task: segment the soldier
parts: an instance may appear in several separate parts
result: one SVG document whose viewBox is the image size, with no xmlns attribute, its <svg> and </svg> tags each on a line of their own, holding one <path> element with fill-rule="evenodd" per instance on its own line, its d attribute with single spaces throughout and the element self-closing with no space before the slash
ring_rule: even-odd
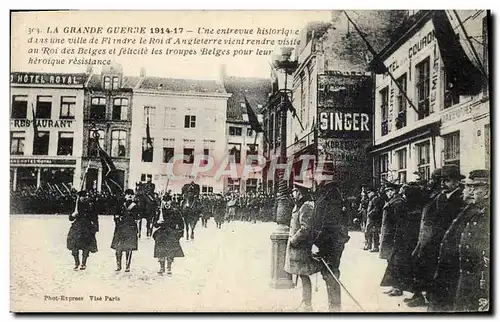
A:
<svg viewBox="0 0 500 322">
<path fill-rule="evenodd" d="M 490 295 L 489 291 L 490 285 L 490 245 L 491 241 L 490 236 L 490 195 L 489 180 L 490 174 L 488 170 L 477 170 L 470 173 L 470 179 L 469 184 L 472 190 L 474 206 L 473 214 L 467 218 L 465 227 L 460 237 L 459 252 L 459 277 L 456 295 L 456 302 L 455 309 L 458 311 L 489 311 Z"/>
<path fill-rule="evenodd" d="M 341 258 L 345 245 L 350 239 L 348 232 L 348 219 L 342 210 L 344 202 L 341 196 L 341 192 L 338 186 L 335 182 L 316 176 L 318 190 L 316 191 L 315 228 L 316 232 L 314 234 L 316 235 L 314 243 L 318 248 L 318 252 L 315 256 L 322 258 L 334 274 L 336 278 L 340 278 L 340 270 L 339 270 Z M 327 267 L 322 266 L 321 273 L 326 284 L 329 308 L 330 311 L 340 311 L 341 307 L 341 295 L 340 286 L 330 272 Z M 332 176 L 333 172 L 325 170 L 322 174 Z"/>
<path fill-rule="evenodd" d="M 98 251 L 95 235 L 99 230 L 99 226 L 98 217 L 95 211 L 94 205 L 90 201 L 86 191 L 80 191 L 77 196 L 77 205 L 75 211 L 69 215 L 69 220 L 73 222 L 67 236 L 67 247 L 72 253 L 75 263 L 74 270 L 80 269 L 81 270 L 85 270 L 88 257 L 90 252 L 94 253 Z M 82 258 L 81 265 L 80 267 L 79 252 L 82 249 Z"/>
<path fill-rule="evenodd" d="M 156 216 L 154 220 L 154 227 L 157 228 L 153 234 L 153 239 L 155 240 L 154 251 L 154 258 L 158 258 L 160 265 L 159 275 L 163 275 L 165 272 L 165 261 L 167 265 L 166 275 L 172 275 L 171 268 L 175 257 L 184 257 L 183 251 L 178 240 L 183 236 L 184 230 L 184 222 L 180 213 L 173 205 L 171 196 L 165 195 L 162 199 L 160 211 Z"/>
<path fill-rule="evenodd" d="M 365 230 L 365 238 L 366 242 L 364 250 L 368 250 L 372 252 L 379 252 L 379 241 L 380 231 L 382 216 L 382 204 L 379 197 L 377 196 L 376 189 L 372 188 L 367 188 L 369 202 L 366 210 L 367 214 L 366 216 L 367 218 Z"/>
<path fill-rule="evenodd" d="M 138 250 L 138 225 L 137 221 L 140 220 L 139 210 L 136 203 L 134 201 L 134 191 L 128 188 L 125 192 L 125 202 L 119 206 L 114 215 L 115 227 L 114 233 L 111 245 L 111 248 L 116 250 L 116 262 L 117 266 L 116 271 L 121 271 L 122 267 L 122 257 L 124 251 L 126 255 L 126 267 L 125 272 L 129 272 L 132 256 L 132 252 Z"/>
<path fill-rule="evenodd" d="M 382 222 L 381 229 L 380 252 L 379 257 L 383 259 L 389 259 L 394 247 L 394 238 L 395 220 L 403 212 L 403 200 L 401 196 L 396 193 L 399 191 L 399 185 L 390 182 L 386 182 L 384 190 L 387 197 L 387 201 L 383 208 Z M 396 293 L 388 290 L 387 294 Z"/>
<path fill-rule="evenodd" d="M 146 183 L 143 184 L 142 187 L 143 190 L 145 195 L 147 195 L 153 202 L 155 199 L 155 185 L 156 184 L 152 183 L 152 175 L 150 174 L 147 175 Z"/>
<path fill-rule="evenodd" d="M 311 282 L 309 276 L 318 272 L 320 269 L 319 263 L 312 258 L 313 233 L 312 228 L 314 217 L 314 202 L 310 200 L 310 187 L 296 181 L 292 193 L 295 203 L 292 213 L 290 225 L 289 237 L 286 250 L 284 270 L 289 273 L 299 275 L 302 283 L 302 301 L 301 309 L 308 312 L 312 311 L 312 291 Z"/>
</svg>

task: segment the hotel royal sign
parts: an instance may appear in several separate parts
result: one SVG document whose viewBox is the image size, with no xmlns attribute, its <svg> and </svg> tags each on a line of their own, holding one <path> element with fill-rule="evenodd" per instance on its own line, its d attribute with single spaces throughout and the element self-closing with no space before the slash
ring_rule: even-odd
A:
<svg viewBox="0 0 500 322">
<path fill-rule="evenodd" d="M 10 80 L 11 84 L 30 85 L 58 85 L 67 86 L 84 85 L 86 78 L 86 74 L 78 73 L 80 74 L 63 74 L 41 73 L 27 73 L 17 72 L 15 73 L 11 73 Z"/>
</svg>

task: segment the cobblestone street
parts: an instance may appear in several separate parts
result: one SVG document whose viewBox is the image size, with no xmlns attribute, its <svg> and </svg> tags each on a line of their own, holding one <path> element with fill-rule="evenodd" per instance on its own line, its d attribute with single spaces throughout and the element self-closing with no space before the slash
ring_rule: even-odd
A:
<svg viewBox="0 0 500 322">
<path fill-rule="evenodd" d="M 275 223 L 257 223 L 237 222 L 225 223 L 220 230 L 216 229 L 214 221 L 210 220 L 207 228 L 201 227 L 201 222 L 197 225 L 195 242 L 180 239 L 186 257 L 177 259 L 173 265 L 173 276 L 157 276 L 158 264 L 153 257 L 153 239 L 144 237 L 139 241 L 139 250 L 133 254 L 131 272 L 115 272 L 114 252 L 110 247 L 114 225 L 111 217 L 100 217 L 100 231 L 97 235 L 99 252 L 91 254 L 85 271 L 73 271 L 73 260 L 70 253 L 66 248 L 66 237 L 70 224 L 66 216 L 12 215 L 10 219 L 11 229 L 11 311 L 56 311 L 175 312 L 227 312 L 231 311 L 262 312 L 294 312 L 299 305 L 301 297 L 300 282 L 296 289 L 286 290 L 274 290 L 269 287 L 271 264 L 271 246 L 270 235 L 275 227 Z M 350 232 L 351 238 L 342 257 L 341 280 L 367 312 L 422 312 L 425 308 L 410 309 L 403 304 L 403 297 L 389 298 L 379 284 L 385 269 L 386 262 L 378 258 L 378 254 L 362 251 L 363 238 L 361 232 Z M 313 288 L 313 307 L 318 312 L 327 311 L 326 289 L 320 276 L 312 276 Z M 354 302 L 343 292 L 342 312 L 360 312 Z M 80 301 L 49 300 L 46 296 L 83 297 Z M 101 296 L 103 301 L 91 301 L 89 296 Z M 115 301 L 106 300 L 106 295 Z M 314 291 L 318 284 L 318 292 Z"/>
</svg>

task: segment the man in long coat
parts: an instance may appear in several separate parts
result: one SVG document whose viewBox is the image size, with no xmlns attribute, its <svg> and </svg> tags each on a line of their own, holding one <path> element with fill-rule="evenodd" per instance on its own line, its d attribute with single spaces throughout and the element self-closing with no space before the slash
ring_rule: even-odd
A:
<svg viewBox="0 0 500 322">
<path fill-rule="evenodd" d="M 395 229 L 396 217 L 401 215 L 403 210 L 403 200 L 401 196 L 396 193 L 399 191 L 399 185 L 389 182 L 387 182 L 385 186 L 384 191 L 387 197 L 387 201 L 382 210 L 383 213 L 382 218 L 381 230 L 380 251 L 379 257 L 383 259 L 387 259 L 391 256 L 394 246 L 394 233 Z"/>
<path fill-rule="evenodd" d="M 383 205 L 380 198 L 376 193 L 376 189 L 370 187 L 367 189 L 369 201 L 366 211 L 367 213 L 366 217 L 367 217 L 365 229 L 365 242 L 366 242 L 364 250 L 369 250 L 372 252 L 379 252 L 379 242 L 380 230 L 382 218 L 382 209 Z"/>
<path fill-rule="evenodd" d="M 295 203 L 292 213 L 290 224 L 289 237 L 286 250 L 284 270 L 291 274 L 300 275 L 302 284 L 302 305 L 301 309 L 305 311 L 312 311 L 312 307 L 311 303 L 312 297 L 312 288 L 309 276 L 318 272 L 320 268 L 318 262 L 312 258 L 312 248 L 313 242 L 312 233 L 314 210 L 314 204 L 310 199 L 310 187 L 296 181 L 292 193 Z"/>
</svg>

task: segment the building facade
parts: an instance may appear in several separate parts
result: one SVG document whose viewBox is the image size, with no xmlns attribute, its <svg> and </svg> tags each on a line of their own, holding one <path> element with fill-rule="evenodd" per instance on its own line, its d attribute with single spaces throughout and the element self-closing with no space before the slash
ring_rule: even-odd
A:
<svg viewBox="0 0 500 322">
<path fill-rule="evenodd" d="M 12 72 L 10 80 L 10 183 L 12 191 L 26 189 L 64 189 L 79 188 L 81 180 L 81 168 L 83 124 L 84 86 L 86 79 L 86 74 L 59 74 Z"/>
<path fill-rule="evenodd" d="M 262 188 L 263 173 L 264 163 L 260 164 L 258 160 L 263 160 L 264 142 L 264 134 L 253 131 L 250 125 L 245 101 L 245 97 L 262 125 L 263 120 L 262 113 L 263 107 L 266 103 L 271 90 L 271 81 L 267 79 L 251 78 L 229 77 L 223 72 L 222 77 L 226 91 L 232 95 L 228 100 L 226 129 L 227 143 L 227 150 L 230 155 L 234 156 L 238 178 L 226 177 L 224 183 L 224 192 L 256 192 Z"/>
<path fill-rule="evenodd" d="M 464 176 L 473 169 L 490 169 L 490 132 L 487 54 L 488 44 L 487 12 L 483 10 L 468 11 L 420 11 L 413 15 L 405 29 L 405 33 L 383 49 L 378 58 L 388 67 L 392 77 L 388 73 L 376 75 L 373 162 L 374 173 L 382 182 L 386 180 L 404 182 L 413 181 L 419 179 L 428 179 L 433 170 L 447 164 L 457 164 Z M 478 40 L 473 43 L 472 38 Z"/>
<path fill-rule="evenodd" d="M 179 194 L 183 185 L 192 181 L 200 185 L 202 192 L 223 192 L 223 180 L 217 177 L 217 170 L 224 159 L 226 152 L 226 117 L 227 101 L 230 96 L 219 81 L 178 79 L 151 77 L 142 77 L 141 81 L 134 90 L 134 104 L 130 143 L 130 177 L 128 187 L 134 187 L 136 182 L 146 181 L 147 175 L 152 175 L 152 180 L 156 185 L 157 192 L 167 189 Z M 146 132 L 148 125 L 151 141 L 148 143 L 148 136 Z"/>
<path fill-rule="evenodd" d="M 131 135 L 133 96 L 133 88 L 139 83 L 140 77 L 124 77 L 122 67 L 118 65 L 113 65 L 102 70 L 100 74 L 92 74 L 89 68 L 89 77 L 85 87 L 85 101 L 83 117 L 83 160 L 81 170 L 85 174 L 85 188 L 100 191 L 107 189 L 103 177 L 101 162 L 95 142 L 98 140 L 100 146 L 111 158 L 118 171 L 120 184 L 124 187 L 130 186 L 129 182 L 131 151 Z"/>
</svg>

